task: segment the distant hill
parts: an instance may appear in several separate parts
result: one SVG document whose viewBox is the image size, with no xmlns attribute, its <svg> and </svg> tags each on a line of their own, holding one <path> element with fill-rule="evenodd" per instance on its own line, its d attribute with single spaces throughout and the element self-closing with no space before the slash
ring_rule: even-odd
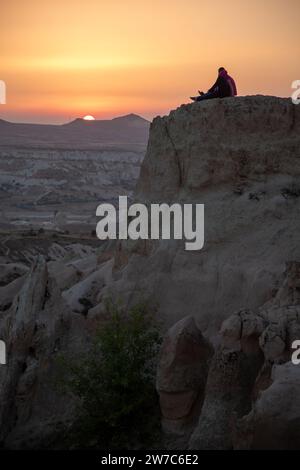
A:
<svg viewBox="0 0 300 470">
<path fill-rule="evenodd" d="M 80 118 L 62 125 L 45 125 L 35 124 L 13 123 L 0 119 L 0 146 L 44 147 L 67 148 L 94 148 L 106 146 L 112 146 L 123 147 L 135 145 L 142 146 L 146 146 L 148 138 L 150 122 L 134 113 L 108 120 L 104 120 L 86 121 Z"/>
</svg>

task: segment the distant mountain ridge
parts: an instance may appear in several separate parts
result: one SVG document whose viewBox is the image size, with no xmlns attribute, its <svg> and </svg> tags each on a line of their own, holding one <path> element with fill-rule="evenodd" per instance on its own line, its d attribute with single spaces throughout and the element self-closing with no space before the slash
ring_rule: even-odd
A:
<svg viewBox="0 0 300 470">
<path fill-rule="evenodd" d="M 108 120 L 102 120 L 86 121 L 82 118 L 78 118 L 68 123 L 60 125 L 14 123 L 0 119 L 0 146 L 44 147 L 70 148 L 96 148 L 106 146 L 130 146 L 135 145 L 142 146 L 146 146 L 148 138 L 150 122 L 143 118 L 133 113 Z"/>
<path fill-rule="evenodd" d="M 86 121 L 82 118 L 77 118 L 67 123 L 61 125 L 66 126 L 68 126 L 79 123 L 86 124 L 86 122 L 91 125 L 98 125 L 98 124 L 122 122 L 123 123 L 131 123 L 140 124 L 149 123 L 149 121 L 142 117 L 136 114 L 132 113 L 125 115 L 116 117 L 111 119 L 106 119 L 100 120 L 96 119 L 91 121 Z"/>
</svg>

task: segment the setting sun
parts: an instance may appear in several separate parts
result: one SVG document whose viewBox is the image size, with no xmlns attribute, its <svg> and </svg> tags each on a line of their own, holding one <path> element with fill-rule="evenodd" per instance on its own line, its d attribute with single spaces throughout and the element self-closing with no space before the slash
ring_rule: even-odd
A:
<svg viewBox="0 0 300 470">
<path fill-rule="evenodd" d="M 83 3 L 78 0 L 55 0 L 51 2 L 34 0 L 11 0 L 1 2 L 0 30 L 1 34 L 1 79 L 7 83 L 7 104 L 1 108 L 1 118 L 14 121 L 48 123 L 63 123 L 84 115 L 87 110 L 99 120 L 135 112 L 150 120 L 158 114 L 165 114 L 182 103 L 189 101 L 189 96 L 200 88 L 205 91 L 215 82 L 217 68 L 224 65 L 237 81 L 239 95 L 262 94 L 290 96 L 292 81 L 298 79 L 299 68 L 297 59 L 298 47 L 300 0 L 254 0 L 250 3 L 246 0 L 234 0 L 211 2 L 207 0 L 113 0 L 109 2 L 92 0 Z"/>
<path fill-rule="evenodd" d="M 87 121 L 94 121 L 95 119 L 96 118 L 91 115 L 85 115 L 83 119 Z"/>
</svg>

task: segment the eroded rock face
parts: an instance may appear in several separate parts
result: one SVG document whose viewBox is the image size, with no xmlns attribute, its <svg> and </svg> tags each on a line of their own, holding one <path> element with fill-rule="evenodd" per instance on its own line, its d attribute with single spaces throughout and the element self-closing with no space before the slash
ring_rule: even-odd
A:
<svg viewBox="0 0 300 470">
<path fill-rule="evenodd" d="M 249 181 L 264 181 L 274 174 L 285 174 L 295 178 L 299 173 L 299 161 L 296 157 L 299 151 L 296 147 L 299 142 L 300 116 L 300 108 L 292 104 L 291 100 L 260 96 L 252 96 L 209 101 L 182 106 L 166 116 L 156 118 L 151 125 L 148 150 L 142 165 L 141 174 L 137 188 L 140 197 L 151 199 L 159 198 L 167 200 L 178 196 L 181 191 L 192 192 L 231 183 L 233 187 L 241 189 Z"/>
<path fill-rule="evenodd" d="M 263 356 L 258 345 L 257 336 L 260 326 L 254 315 L 245 312 L 241 312 L 226 321 L 221 330 L 222 338 L 221 344 L 213 357 L 209 371 L 205 392 L 205 397 L 198 424 L 194 431 L 189 444 L 190 449 L 232 449 L 232 433 L 235 428 L 237 419 L 248 413 L 251 407 L 252 392 L 255 380 L 263 362 Z M 242 328 L 245 322 L 246 330 Z"/>
<path fill-rule="evenodd" d="M 0 266 L 0 288 L 6 286 L 23 275 L 28 271 L 28 267 L 20 263 L 1 263 Z"/>
<path fill-rule="evenodd" d="M 109 260 L 102 264 L 101 267 L 62 293 L 63 297 L 69 306 L 74 312 L 87 314 L 89 310 L 97 304 L 97 296 L 103 287 L 111 280 L 112 272 L 113 260 Z"/>
<path fill-rule="evenodd" d="M 87 324 L 82 316 L 72 313 L 63 299 L 59 288 L 54 278 L 49 275 L 45 259 L 40 256 L 27 274 L 23 285 L 10 308 L 1 315 L 0 328 L 0 335 L 7 345 L 8 364 L 0 368 L 0 419 L 1 441 L 4 446 L 10 448 L 35 448 L 51 446 L 61 431 L 62 427 L 72 417 L 72 404 L 69 397 L 63 396 L 56 386 L 59 354 L 80 354 L 80 350 L 86 349 L 88 342 Z"/>
<path fill-rule="evenodd" d="M 220 331 L 221 336 L 220 345 L 211 362 L 205 392 L 205 397 L 198 423 L 189 442 L 190 449 L 230 449 L 234 448 L 261 449 L 294 449 L 300 447 L 299 419 L 300 407 L 298 400 L 300 368 L 290 362 L 293 341 L 300 338 L 300 304 L 296 304 L 299 281 L 298 262 L 289 263 L 286 267 L 285 278 L 273 301 L 266 304 L 256 312 L 245 310 L 236 313 L 224 322 Z"/>
<path fill-rule="evenodd" d="M 204 391 L 209 365 L 210 359 L 213 353 L 213 349 L 209 342 L 203 337 L 200 331 L 197 327 L 192 317 L 187 317 L 174 325 L 168 332 L 163 342 L 157 376 L 157 388 L 160 398 L 160 404 L 163 417 L 163 426 L 165 433 L 170 435 L 169 439 L 177 441 L 177 446 L 183 444 L 193 426 L 201 408 L 204 396 Z"/>
<path fill-rule="evenodd" d="M 141 294 L 159 306 L 159 314 L 169 328 L 189 312 L 205 336 L 216 334 L 222 323 L 232 312 L 244 309 L 257 310 L 260 306 L 273 299 L 277 289 L 281 283 L 286 261 L 300 259 L 299 233 L 300 229 L 300 186 L 300 107 L 292 104 L 291 100 L 272 97 L 255 96 L 215 100 L 183 106 L 164 117 L 155 119 L 151 126 L 148 148 L 142 167 L 135 198 L 146 203 L 155 202 L 203 203 L 205 207 L 205 242 L 202 251 L 186 252 L 183 242 L 163 240 L 141 253 L 132 250 L 124 243 L 118 253 L 120 278 L 106 289 L 114 294 L 133 303 Z"/>
<path fill-rule="evenodd" d="M 235 449 L 252 449 L 293 450 L 300 448 L 300 396 L 299 392 L 300 388 L 300 368 L 290 362 L 280 365 L 273 365 L 271 376 L 272 383 L 266 390 L 262 391 L 259 397 L 255 403 L 251 412 L 240 421 L 236 435 Z"/>
</svg>

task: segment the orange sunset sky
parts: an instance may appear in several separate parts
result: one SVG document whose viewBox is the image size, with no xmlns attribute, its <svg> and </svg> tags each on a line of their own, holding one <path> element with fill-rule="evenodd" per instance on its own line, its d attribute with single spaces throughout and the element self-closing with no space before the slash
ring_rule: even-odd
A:
<svg viewBox="0 0 300 470">
<path fill-rule="evenodd" d="M 0 29 L 0 48 L 1 52 L 0 79 L 7 83 L 7 105 L 0 105 L 0 117 L 13 121 L 60 123 L 89 113 L 100 119 L 133 112 L 148 118 L 158 114 L 164 114 L 184 102 L 189 102 L 188 97 L 199 89 L 205 90 L 214 82 L 217 66 L 225 66 L 237 82 L 239 94 L 272 94 L 280 96 L 291 96 L 291 81 L 300 79 L 299 61 L 300 45 L 300 0 L 70 0 L 1 0 Z"/>
</svg>

